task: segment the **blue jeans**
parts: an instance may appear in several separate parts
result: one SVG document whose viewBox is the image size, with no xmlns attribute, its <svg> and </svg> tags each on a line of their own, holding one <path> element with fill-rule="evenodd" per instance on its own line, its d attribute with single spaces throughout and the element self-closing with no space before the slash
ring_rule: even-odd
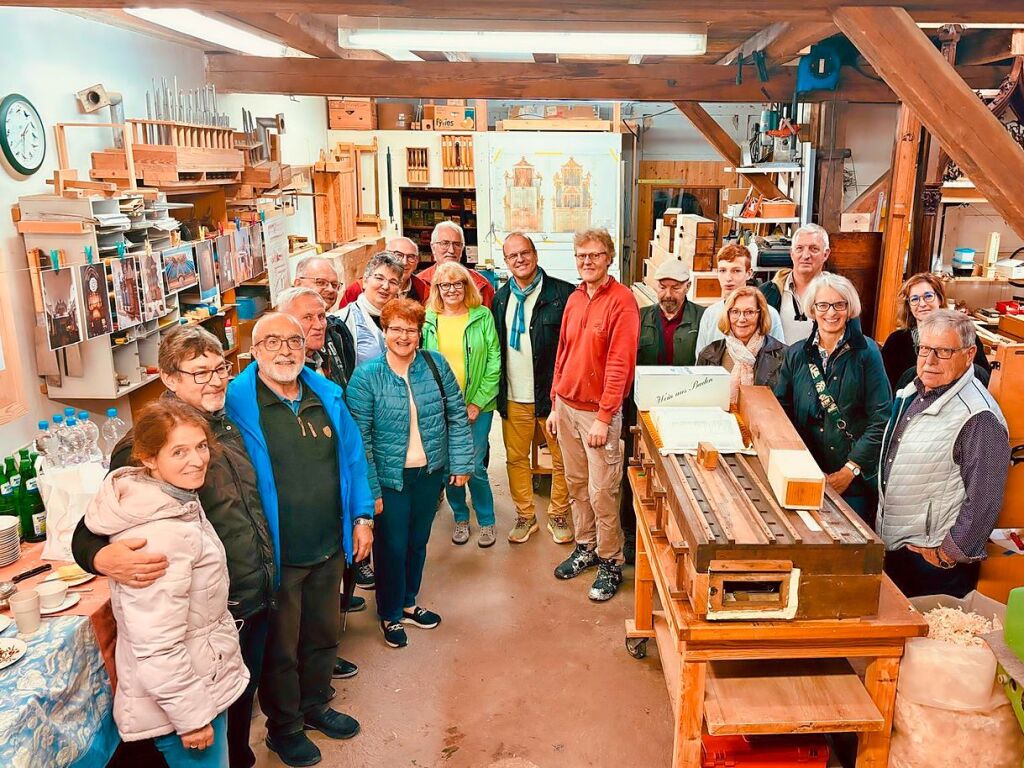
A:
<svg viewBox="0 0 1024 768">
<path fill-rule="evenodd" d="M 495 524 L 494 501 L 485 464 L 489 437 L 494 411 L 480 413 L 471 427 L 474 452 L 474 470 L 467 484 L 472 497 L 473 504 L 476 511 L 477 521 L 480 526 L 489 526 Z M 469 508 L 466 499 L 466 488 L 449 485 L 447 489 L 447 499 L 454 513 L 455 522 L 469 522 L 470 518 Z"/>
<path fill-rule="evenodd" d="M 162 754 L 169 768 L 229 768 L 226 713 L 222 711 L 212 722 L 214 737 L 212 745 L 203 750 L 185 748 L 177 732 L 157 737 L 154 741 L 156 746 Z"/>
<path fill-rule="evenodd" d="M 378 614 L 381 620 L 395 622 L 402 618 L 403 608 L 414 608 L 421 584 L 428 542 L 437 507 L 437 498 L 447 479 L 442 468 L 430 474 L 424 467 L 404 469 L 402 492 L 382 486 L 383 512 L 375 518 L 373 550 L 376 585 L 375 592 Z"/>
</svg>

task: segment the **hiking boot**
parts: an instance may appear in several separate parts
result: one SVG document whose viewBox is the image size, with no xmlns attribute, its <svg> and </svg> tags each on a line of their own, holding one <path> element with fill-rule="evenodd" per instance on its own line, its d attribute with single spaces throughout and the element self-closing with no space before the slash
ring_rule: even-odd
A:
<svg viewBox="0 0 1024 768">
<path fill-rule="evenodd" d="M 355 582 L 358 587 L 365 590 L 375 590 L 375 579 L 373 569 L 369 558 L 355 564 Z"/>
<path fill-rule="evenodd" d="M 623 581 L 622 566 L 609 560 L 599 559 L 598 574 L 587 596 L 593 601 L 602 602 L 612 599 Z"/>
<path fill-rule="evenodd" d="M 321 762 L 321 752 L 303 731 L 295 733 L 274 737 L 267 736 L 265 742 L 268 749 L 275 753 L 285 765 L 297 767 L 315 765 Z"/>
<path fill-rule="evenodd" d="M 539 530 L 539 526 L 535 517 L 520 517 L 517 518 L 514 528 L 509 533 L 507 537 L 509 542 L 516 543 L 523 543 L 527 541 L 531 535 Z"/>
<path fill-rule="evenodd" d="M 495 529 L 495 525 L 489 525 L 485 526 L 481 526 L 478 536 L 478 546 L 481 548 L 487 548 L 492 546 L 496 543 Z"/>
<path fill-rule="evenodd" d="M 452 537 L 452 542 L 457 545 L 464 545 L 469 541 L 470 535 L 470 525 L 468 521 L 466 522 L 456 522 L 455 525 Z"/>
<path fill-rule="evenodd" d="M 333 668 L 332 679 L 347 679 L 355 676 L 358 672 L 358 667 L 353 663 L 339 656 L 337 657 Z"/>
<path fill-rule="evenodd" d="M 400 622 L 393 622 L 381 621 L 380 626 L 386 644 L 393 648 L 401 648 L 406 646 L 408 642 L 407 635 L 404 628 Z"/>
<path fill-rule="evenodd" d="M 416 607 L 404 609 L 401 623 L 413 625 L 423 629 L 432 629 L 438 626 L 441 622 L 441 618 L 437 613 L 415 606 Z"/>
<path fill-rule="evenodd" d="M 553 539 L 556 544 L 566 544 L 571 543 L 574 539 L 574 534 L 565 515 L 549 515 L 547 524 L 547 528 Z"/>
<path fill-rule="evenodd" d="M 570 556 L 555 568 L 554 573 L 555 577 L 561 579 L 571 579 L 588 569 L 597 566 L 599 559 L 593 549 L 588 549 L 585 545 L 577 544 Z"/>
<path fill-rule="evenodd" d="M 360 728 L 358 721 L 351 717 L 328 707 L 324 707 L 320 711 L 306 715 L 304 722 L 304 730 L 317 730 L 333 739 L 344 740 L 352 738 L 359 732 Z"/>
</svg>

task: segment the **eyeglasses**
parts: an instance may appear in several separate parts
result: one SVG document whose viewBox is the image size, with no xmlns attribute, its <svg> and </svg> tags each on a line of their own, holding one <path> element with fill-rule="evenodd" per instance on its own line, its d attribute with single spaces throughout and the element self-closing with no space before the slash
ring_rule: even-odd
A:
<svg viewBox="0 0 1024 768">
<path fill-rule="evenodd" d="M 505 256 L 506 261 L 510 263 L 528 259 L 534 255 L 533 251 L 528 249 L 523 251 L 507 254 Z"/>
<path fill-rule="evenodd" d="M 407 254 L 397 251 L 389 251 L 393 256 L 400 261 L 403 261 L 407 263 L 419 263 L 419 253 Z"/>
<path fill-rule="evenodd" d="M 385 331 L 396 336 L 411 337 L 418 335 L 420 329 L 414 328 L 409 328 L 393 326 L 388 326 Z"/>
<path fill-rule="evenodd" d="M 728 314 L 732 318 L 752 319 L 760 315 L 760 310 L 756 309 L 750 310 L 751 309 L 744 310 L 730 309 Z"/>
<path fill-rule="evenodd" d="M 440 240 L 431 243 L 431 247 L 436 246 L 443 250 L 451 249 L 454 250 L 462 250 L 464 246 L 464 243 L 460 241 Z"/>
<path fill-rule="evenodd" d="M 939 360 L 947 360 L 951 358 L 954 353 L 968 348 L 965 347 L 953 348 L 922 346 L 918 346 L 917 355 L 922 358 L 928 358 L 933 352 Z"/>
<path fill-rule="evenodd" d="M 398 289 L 402 283 L 397 279 L 389 278 L 379 273 L 374 273 L 369 278 L 377 282 Z"/>
<path fill-rule="evenodd" d="M 330 281 L 320 278 L 314 278 L 301 276 L 296 279 L 303 280 L 310 280 L 318 290 L 322 290 L 328 286 L 337 291 L 341 286 L 340 282 L 334 281 Z"/>
<path fill-rule="evenodd" d="M 577 253 L 575 256 L 576 261 L 580 263 L 584 263 L 588 261 L 595 263 L 607 255 L 607 251 L 599 251 L 601 252 L 589 253 Z"/>
<path fill-rule="evenodd" d="M 291 350 L 300 350 L 304 348 L 305 344 L 305 339 L 301 336 L 293 336 L 283 339 L 277 336 L 268 336 L 252 346 L 257 346 L 262 345 L 267 351 L 272 352 L 278 351 L 285 345 Z"/>
<path fill-rule="evenodd" d="M 453 282 L 437 283 L 439 291 L 450 293 L 464 290 L 465 286 L 465 281 Z"/>
<path fill-rule="evenodd" d="M 817 313 L 824 313 L 832 309 L 838 312 L 845 312 L 848 308 L 849 305 L 847 301 L 838 301 L 836 302 L 816 302 L 812 305 Z"/>
<path fill-rule="evenodd" d="M 222 380 L 227 378 L 231 371 L 232 366 L 226 362 L 214 368 L 195 371 L 189 371 L 179 368 L 175 369 L 178 373 L 192 376 L 195 383 L 200 385 L 209 383 L 215 374 Z"/>
<path fill-rule="evenodd" d="M 937 298 L 937 294 L 931 291 L 928 291 L 919 295 L 912 295 L 908 297 L 908 302 L 911 306 L 915 306 L 921 302 L 931 303 L 933 301 Z"/>
</svg>

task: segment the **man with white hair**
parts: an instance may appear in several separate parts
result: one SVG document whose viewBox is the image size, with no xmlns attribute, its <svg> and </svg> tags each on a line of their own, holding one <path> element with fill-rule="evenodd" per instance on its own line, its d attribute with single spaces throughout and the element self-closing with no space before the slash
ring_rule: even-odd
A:
<svg viewBox="0 0 1024 768">
<path fill-rule="evenodd" d="M 962 598 L 977 586 L 980 562 L 986 555 L 986 545 L 1002 507 L 1010 457 L 1007 423 L 997 403 L 975 376 L 974 364 L 976 332 L 972 321 L 965 314 L 938 308 L 920 321 L 916 379 L 898 392 L 882 442 L 879 481 L 880 495 L 876 527 L 886 546 L 885 571 L 908 597 L 942 593 Z"/>
<path fill-rule="evenodd" d="M 307 287 L 315 289 L 325 301 L 328 313 L 338 301 L 340 285 L 337 271 L 331 259 L 321 255 L 311 255 L 303 258 L 297 263 L 293 285 L 300 287 Z"/>
<path fill-rule="evenodd" d="M 419 273 L 419 277 L 429 285 L 432 281 L 437 264 L 450 261 L 460 262 L 465 246 L 464 234 L 461 225 L 451 221 L 442 221 L 436 225 L 431 235 L 431 249 L 435 264 Z M 467 267 L 471 277 L 481 293 L 482 301 L 484 306 L 491 308 L 495 294 L 495 290 L 492 284 L 480 273 Z"/>
<path fill-rule="evenodd" d="M 355 342 L 348 328 L 338 320 L 326 314 L 326 302 L 315 289 L 304 287 L 291 287 L 278 294 L 276 309 L 295 318 L 302 327 L 305 340 L 306 365 L 343 388 L 346 386 L 356 363 Z"/>
<path fill-rule="evenodd" d="M 794 234 L 791 247 L 792 269 L 780 269 L 772 279 L 758 286 L 770 306 L 780 313 L 786 345 L 791 345 L 807 338 L 812 331 L 813 321 L 803 312 L 805 290 L 823 270 L 830 253 L 828 232 L 818 224 L 808 224 L 799 228 Z"/>
<path fill-rule="evenodd" d="M 259 686 L 261 707 L 267 717 L 267 744 L 287 765 L 315 765 L 321 758 L 319 750 L 305 734 L 306 728 L 319 730 L 331 738 L 346 739 L 358 734 L 359 723 L 328 706 L 341 617 L 337 606 L 343 563 L 366 559 L 372 546 L 375 505 L 367 480 L 368 466 L 360 433 L 346 407 L 340 387 L 305 368 L 305 336 L 298 319 L 276 311 L 263 316 L 253 327 L 253 362 L 227 387 L 226 412 L 239 428 L 256 473 L 258 487 L 276 555 L 275 593 L 262 678 Z"/>
<path fill-rule="evenodd" d="M 389 252 L 405 265 L 402 280 L 402 284 L 398 292 L 398 298 L 410 298 L 424 305 L 429 293 L 429 284 L 413 273 L 418 267 L 420 262 L 418 245 L 411 239 L 403 236 L 391 239 L 386 242 L 385 250 Z M 339 310 L 355 301 L 363 290 L 363 280 L 356 280 L 347 286 L 339 303 Z"/>
</svg>

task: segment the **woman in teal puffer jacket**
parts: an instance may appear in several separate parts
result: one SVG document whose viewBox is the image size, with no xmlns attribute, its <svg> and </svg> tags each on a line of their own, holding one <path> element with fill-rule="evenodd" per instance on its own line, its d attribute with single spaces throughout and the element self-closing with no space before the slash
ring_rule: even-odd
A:
<svg viewBox="0 0 1024 768">
<path fill-rule="evenodd" d="M 370 487 L 376 501 L 374 548 L 377 611 L 386 644 L 402 648 L 408 643 L 403 623 L 430 629 L 440 624 L 441 616 L 416 604 L 438 495 L 446 482 L 463 487 L 474 468 L 472 438 L 466 410 L 456 379 L 444 358 L 437 353 L 417 352 L 425 313 L 420 303 L 407 299 L 394 299 L 382 307 L 381 318 L 387 353 L 356 368 L 345 393 L 349 408 L 361 432 L 368 458 Z"/>
</svg>

